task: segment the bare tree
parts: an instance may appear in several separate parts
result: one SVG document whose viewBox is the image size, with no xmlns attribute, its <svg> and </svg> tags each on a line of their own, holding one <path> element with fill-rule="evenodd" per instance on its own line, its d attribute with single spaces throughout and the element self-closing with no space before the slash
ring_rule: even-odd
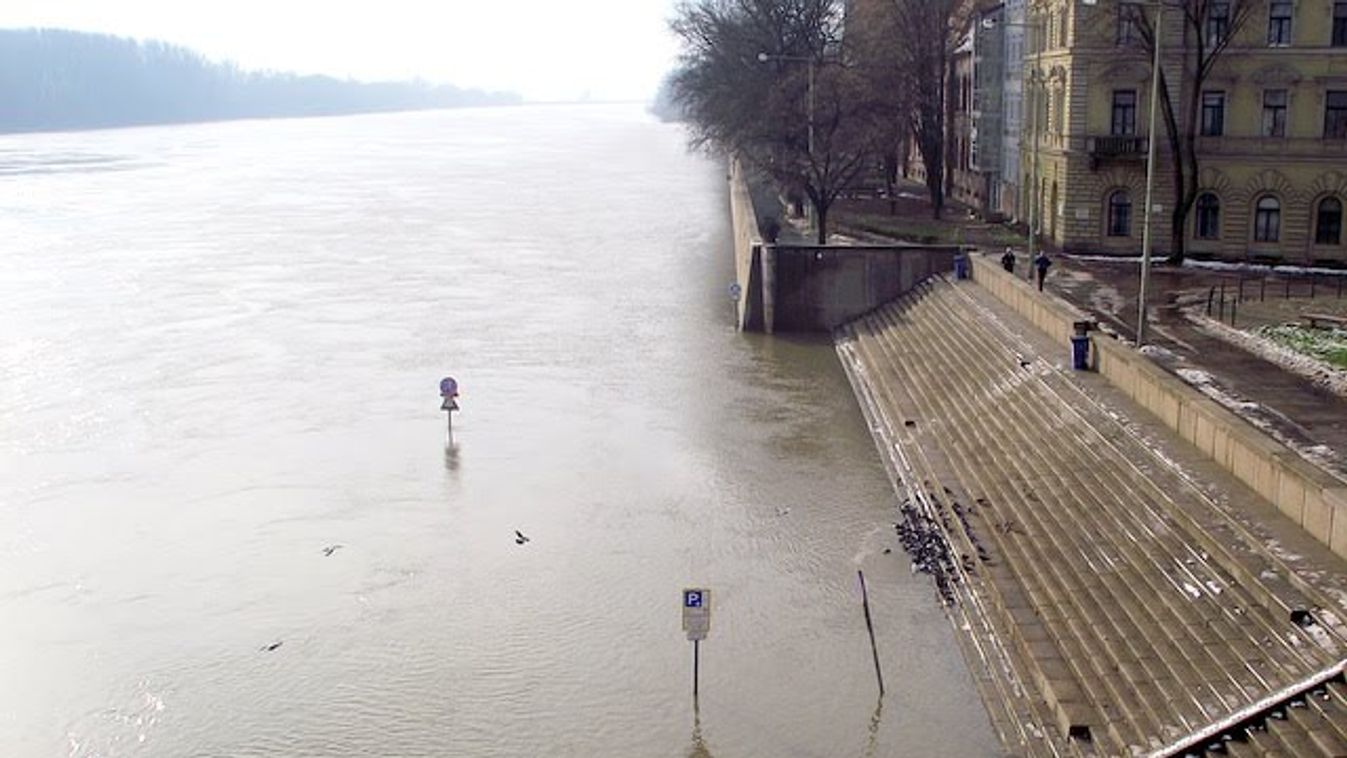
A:
<svg viewBox="0 0 1347 758">
<path fill-rule="evenodd" d="M 899 56 L 900 68 L 907 80 L 901 88 L 910 96 L 909 125 L 926 172 L 926 185 L 936 219 L 941 216 L 944 204 L 946 171 L 945 159 L 947 114 L 946 87 L 951 58 L 958 41 L 959 21 L 958 12 L 965 3 L 960 0 L 886 0 L 892 4 L 895 33 L 891 38 Z"/>
<path fill-rule="evenodd" d="M 828 215 L 833 202 L 865 166 L 871 151 L 877 108 L 865 95 L 861 78 L 843 56 L 840 41 L 842 14 L 836 0 L 685 0 L 677 7 L 671 27 L 682 43 L 680 63 L 672 78 L 673 95 L 691 122 L 694 145 L 735 154 L 791 192 L 805 195 L 815 210 L 818 242 L 826 243 Z"/>
<path fill-rule="evenodd" d="M 1181 263 L 1185 256 L 1187 219 L 1200 192 L 1199 179 L 1200 159 L 1197 142 L 1201 127 L 1200 108 L 1206 83 L 1234 39 L 1239 35 L 1259 4 L 1256 0 L 1161 0 L 1165 5 L 1165 19 L 1179 17 L 1181 22 L 1181 39 L 1176 45 L 1171 34 L 1162 34 L 1162 56 L 1170 58 L 1166 52 L 1175 53 L 1179 60 L 1177 85 L 1172 87 L 1164 60 L 1160 69 L 1160 115 L 1165 123 L 1172 163 L 1172 179 L 1175 202 L 1171 217 L 1171 247 L 1169 259 L 1173 263 Z M 1156 35 L 1150 16 L 1139 13 L 1138 6 L 1114 0 L 1118 13 L 1131 13 L 1138 30 L 1142 48 L 1153 58 Z"/>
<path fill-rule="evenodd" d="M 914 106 L 910 88 L 912 81 L 904 67 L 906 56 L 901 45 L 896 10 L 891 0 L 857 0 L 848 7 L 845 47 L 849 59 L 854 61 L 874 110 L 872 144 L 882 175 L 891 213 L 896 212 L 896 181 L 904 164 L 911 131 L 910 115 Z"/>
</svg>

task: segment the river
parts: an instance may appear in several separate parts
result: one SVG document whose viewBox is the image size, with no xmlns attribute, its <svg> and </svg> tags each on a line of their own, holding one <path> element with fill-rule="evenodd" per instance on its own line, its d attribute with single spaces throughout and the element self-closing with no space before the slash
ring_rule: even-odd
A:
<svg viewBox="0 0 1347 758">
<path fill-rule="evenodd" d="M 911 574 L 893 533 L 894 498 L 841 369 L 826 342 L 736 334 L 728 292 L 732 269 L 723 166 L 686 150 L 686 135 L 630 106 L 561 106 L 230 123 L 0 137 L 0 701 L 0 753 L 9 756 L 786 756 L 989 755 L 998 749 L 929 580 Z M 712 589 L 712 631 L 701 647 L 700 699 L 693 712 L 690 645 L 680 630 L 680 589 Z M 888 694 L 880 708 L 855 573 L 866 568 Z M 455 375 L 463 392 L 449 443 L 436 385 Z"/>
</svg>

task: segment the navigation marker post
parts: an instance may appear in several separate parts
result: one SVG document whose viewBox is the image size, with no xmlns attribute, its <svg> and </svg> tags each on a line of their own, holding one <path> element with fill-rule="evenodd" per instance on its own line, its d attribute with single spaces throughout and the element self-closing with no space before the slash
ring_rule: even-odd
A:
<svg viewBox="0 0 1347 758">
<path fill-rule="evenodd" d="M 458 386 L 456 380 L 451 377 L 445 377 L 440 382 L 439 386 L 442 399 L 441 410 L 446 411 L 447 421 L 447 435 L 452 442 L 452 413 L 459 409 L 456 399 L 458 395 Z"/>
<path fill-rule="evenodd" d="M 710 624 L 710 590 L 702 588 L 687 588 L 682 591 L 682 626 L 687 635 L 687 639 L 694 642 L 693 679 L 694 705 L 699 692 L 699 643 L 708 636 Z"/>
</svg>

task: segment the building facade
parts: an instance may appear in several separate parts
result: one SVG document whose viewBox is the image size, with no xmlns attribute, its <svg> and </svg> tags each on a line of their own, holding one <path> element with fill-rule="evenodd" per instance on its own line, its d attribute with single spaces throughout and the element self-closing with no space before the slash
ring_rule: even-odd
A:
<svg viewBox="0 0 1347 758">
<path fill-rule="evenodd" d="M 1183 45 L 1198 44 L 1177 11 L 1166 12 L 1162 35 L 1164 81 L 1175 104 L 1181 132 L 1188 122 L 1180 104 L 1195 96 L 1198 106 L 1193 113 L 1199 192 L 1182 229 L 1188 253 L 1196 257 L 1347 266 L 1343 217 L 1347 199 L 1347 0 L 1258 0 L 1243 19 L 1233 18 L 1242 0 L 1210 2 L 1203 36 L 1230 36 L 1199 93 L 1184 72 Z M 1154 14 L 1154 7 L 1102 0 L 1091 6 L 1079 0 L 1029 0 L 1026 24 L 1029 45 L 1022 66 L 1028 131 L 1019 146 L 1019 187 L 1029 189 L 1031 210 L 1021 198 L 1017 217 L 1036 216 L 1045 246 L 1075 252 L 1135 254 L 1141 250 L 1151 69 L 1149 48 L 1141 42 L 1139 13 Z M 1157 153 L 1151 233 L 1156 253 L 1169 252 L 1176 194 L 1168 133 L 1162 119 L 1157 121 Z"/>
<path fill-rule="evenodd" d="M 1023 88 L 1023 60 L 1025 41 L 1026 0 L 1007 0 L 1001 8 L 1000 19 L 1001 48 L 1003 52 L 1001 89 L 1002 93 L 1001 164 L 999 176 L 998 205 L 996 209 L 1004 218 L 1022 220 L 1025 216 L 1020 199 L 1020 142 L 1022 138 Z"/>
</svg>

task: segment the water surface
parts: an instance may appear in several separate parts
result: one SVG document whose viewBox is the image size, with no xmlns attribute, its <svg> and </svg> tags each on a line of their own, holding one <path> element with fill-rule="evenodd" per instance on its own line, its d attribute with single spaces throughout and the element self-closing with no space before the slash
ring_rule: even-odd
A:
<svg viewBox="0 0 1347 758">
<path fill-rule="evenodd" d="M 723 167 L 686 151 L 684 134 L 629 107 L 555 107 L 236 123 L 0 138 L 0 679 L 0 745 L 5 755 L 802 756 L 989 754 L 995 744 L 928 581 L 910 575 L 892 534 L 893 496 L 829 345 L 736 334 L 727 293 L 731 272 Z M 690 698 L 691 649 L 679 630 L 679 590 L 692 584 L 712 587 L 715 601 L 696 714 Z M 854 572 L 868 570 L 889 694 L 879 710 Z M 450 445 L 435 388 L 442 375 L 456 375 L 463 393 Z"/>
</svg>

